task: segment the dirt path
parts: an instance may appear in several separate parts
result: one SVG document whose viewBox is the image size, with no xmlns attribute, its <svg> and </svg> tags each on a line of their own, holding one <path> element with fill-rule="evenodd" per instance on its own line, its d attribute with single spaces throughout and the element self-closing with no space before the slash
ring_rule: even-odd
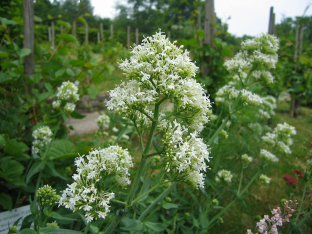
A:
<svg viewBox="0 0 312 234">
<path fill-rule="evenodd" d="M 70 135 L 83 135 L 89 133 L 95 132 L 98 128 L 96 121 L 99 116 L 99 113 L 97 112 L 94 112 L 90 113 L 84 113 L 85 117 L 82 119 L 69 119 L 66 124 L 68 126 L 73 126 L 74 130 L 72 130 L 70 131 Z"/>
</svg>

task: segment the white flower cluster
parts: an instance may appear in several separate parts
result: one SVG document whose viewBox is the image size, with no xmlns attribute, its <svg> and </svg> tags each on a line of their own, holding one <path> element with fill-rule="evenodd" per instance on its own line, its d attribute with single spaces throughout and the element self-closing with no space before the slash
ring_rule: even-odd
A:
<svg viewBox="0 0 312 234">
<path fill-rule="evenodd" d="M 127 150 L 125 150 L 118 146 L 110 146 L 109 148 L 91 151 L 87 156 L 83 155 L 75 159 L 75 164 L 77 167 L 77 174 L 73 174 L 74 183 L 70 184 L 63 192 L 59 202 L 59 206 L 61 205 L 74 211 L 79 210 L 84 210 L 87 223 L 98 218 L 105 218 L 109 210 L 109 203 L 110 199 L 114 198 L 114 193 L 103 191 L 104 181 L 109 174 L 115 174 L 117 183 L 122 186 L 130 184 L 128 168 L 133 166 L 132 160 Z"/>
<path fill-rule="evenodd" d="M 279 151 L 284 153 L 287 154 L 291 154 L 290 146 L 294 143 L 293 142 L 291 138 L 294 135 L 296 135 L 296 131 L 294 127 L 289 125 L 286 123 L 282 124 L 278 124 L 276 128 L 271 132 L 266 133 L 262 138 L 263 141 L 269 145 L 273 147 L 276 147 Z"/>
<path fill-rule="evenodd" d="M 240 90 L 242 91 L 236 90 L 236 88 L 230 85 L 225 85 L 217 91 L 215 100 L 217 104 L 223 103 L 227 103 L 230 101 L 232 101 L 238 98 L 239 94 L 241 95 L 241 98 L 243 102 L 243 105 L 258 106 L 263 102 L 261 97 L 260 96 L 249 91 L 245 89 Z"/>
<path fill-rule="evenodd" d="M 67 82 L 63 82 L 61 86 L 57 88 L 57 95 L 56 93 L 57 100 L 53 101 L 52 105 L 54 109 L 59 109 L 61 105 L 65 103 L 64 108 L 65 111 L 69 113 L 73 112 L 76 106 L 77 105 L 73 104 L 79 100 L 78 89 L 78 87 L 73 83 L 69 81 L 65 81 Z"/>
<path fill-rule="evenodd" d="M 265 184 L 269 184 L 271 182 L 271 178 L 270 178 L 263 174 L 261 174 L 259 178 L 261 182 Z"/>
<path fill-rule="evenodd" d="M 102 115 L 100 115 L 96 121 L 99 127 L 99 128 L 103 129 L 107 129 L 109 128 L 110 120 L 109 116 L 108 116 L 104 114 Z"/>
<path fill-rule="evenodd" d="M 217 175 L 216 176 L 215 180 L 220 183 L 222 182 L 226 182 L 227 184 L 231 183 L 232 178 L 233 176 L 230 171 L 222 169 L 223 170 L 218 171 Z"/>
<path fill-rule="evenodd" d="M 185 137 L 184 134 L 187 134 L 187 129 L 175 121 L 171 124 L 170 122 L 168 129 L 163 139 L 164 149 L 162 156 L 167 160 L 167 164 L 168 170 L 173 170 L 178 178 L 183 180 L 191 185 L 196 188 L 200 187 L 203 188 L 204 184 L 205 175 L 204 173 L 208 167 L 205 161 L 209 162 L 209 152 L 206 145 L 201 138 L 198 138 L 198 133 L 195 131 L 191 133 Z"/>
<path fill-rule="evenodd" d="M 253 158 L 247 155 L 248 154 L 243 154 L 241 157 L 242 161 L 246 162 L 244 163 L 248 163 L 252 162 Z"/>
<path fill-rule="evenodd" d="M 53 133 L 52 133 L 51 129 L 47 126 L 43 126 L 41 127 L 40 127 L 34 131 L 33 131 L 32 135 L 35 140 L 31 143 L 33 144 L 32 149 L 33 152 L 38 153 L 40 148 L 41 148 L 50 143 L 51 142 Z"/>
<path fill-rule="evenodd" d="M 249 39 L 241 43 L 242 51 L 236 54 L 233 59 L 226 61 L 224 64 L 227 69 L 233 76 L 233 80 L 221 88 L 216 94 L 216 98 L 215 100 L 217 104 L 230 104 L 238 98 L 242 99 L 243 105 L 255 106 L 259 106 L 257 115 L 265 118 L 269 118 L 274 114 L 273 107 L 276 106 L 275 102 L 272 102 L 271 98 L 263 97 L 253 93 L 245 88 L 257 81 L 263 81 L 266 83 L 272 83 L 274 79 L 272 75 L 268 70 L 269 69 L 274 68 L 278 58 L 277 54 L 278 46 L 278 39 L 272 35 L 262 34 L 253 39 Z"/>
<path fill-rule="evenodd" d="M 274 162 L 278 162 L 279 160 L 275 155 L 268 151 L 264 149 L 261 149 L 260 152 L 260 156 L 264 158 L 266 161 L 274 163 Z"/>
<path fill-rule="evenodd" d="M 144 39 L 142 45 L 135 46 L 132 51 L 130 60 L 127 59 L 120 64 L 120 66 L 129 81 L 123 83 L 110 92 L 110 101 L 106 102 L 109 110 L 114 110 L 120 113 L 121 115 L 140 122 L 143 116 L 138 113 L 146 113 L 154 110 L 153 106 L 163 98 L 173 100 L 175 105 L 174 109 L 178 112 L 183 111 L 184 117 L 183 121 L 191 128 L 198 131 L 202 130 L 204 125 L 208 120 L 207 113 L 211 105 L 209 99 L 205 94 L 203 87 L 193 79 L 198 69 L 190 59 L 187 51 L 183 52 L 182 47 L 178 48 L 172 43 L 160 31 L 154 35 Z"/>
</svg>

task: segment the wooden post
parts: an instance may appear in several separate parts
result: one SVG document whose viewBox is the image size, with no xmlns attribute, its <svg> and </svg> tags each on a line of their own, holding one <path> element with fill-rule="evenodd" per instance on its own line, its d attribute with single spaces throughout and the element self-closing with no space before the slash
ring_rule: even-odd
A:
<svg viewBox="0 0 312 234">
<path fill-rule="evenodd" d="M 73 35 L 76 39 L 76 23 L 74 23 L 73 26 Z"/>
<path fill-rule="evenodd" d="M 111 23 L 110 27 L 110 31 L 111 39 L 113 39 L 113 25 Z"/>
<path fill-rule="evenodd" d="M 205 5 L 205 12 L 204 31 L 204 43 L 210 46 L 212 45 L 213 35 L 213 29 L 212 25 L 214 18 L 214 0 L 206 0 Z M 210 60 L 210 56 L 204 56 L 204 63 L 202 67 L 202 72 L 204 77 L 208 76 L 210 71 L 209 68 Z"/>
<path fill-rule="evenodd" d="M 291 96 L 291 105 L 290 116 L 294 118 L 298 116 L 299 112 L 300 100 L 297 98 L 293 96 Z M 297 70 L 298 52 L 299 32 L 300 26 L 298 25 L 296 26 L 295 43 L 294 60 L 295 67 L 295 71 Z"/>
<path fill-rule="evenodd" d="M 140 29 L 136 28 L 136 45 L 140 44 L 139 43 L 139 30 Z"/>
<path fill-rule="evenodd" d="M 102 48 L 104 54 L 104 36 L 103 29 L 103 25 L 104 24 L 100 23 L 100 30 L 101 36 Z"/>
<path fill-rule="evenodd" d="M 300 36 L 299 51 L 299 58 L 301 56 L 303 47 L 303 40 L 304 30 L 304 26 L 301 26 Z"/>
<path fill-rule="evenodd" d="M 100 33 L 98 31 L 97 36 L 97 41 L 99 44 L 100 40 Z"/>
<path fill-rule="evenodd" d="M 212 41 L 212 26 L 214 14 L 214 0 L 206 0 L 205 5 L 205 14 L 204 31 L 204 43 L 210 45 L 211 45 Z"/>
<path fill-rule="evenodd" d="M 30 77 L 34 72 L 35 68 L 34 53 L 34 9 L 33 0 L 24 0 L 23 3 L 23 8 L 24 28 L 24 48 L 29 48 L 31 51 L 30 55 L 24 57 L 24 73 L 26 77 Z M 27 91 L 29 92 L 31 87 L 27 85 Z"/>
<path fill-rule="evenodd" d="M 55 45 L 55 35 L 54 26 L 54 22 L 51 23 L 52 37 L 52 46 L 54 49 Z"/>
<path fill-rule="evenodd" d="M 274 34 L 275 20 L 275 15 L 273 11 L 274 11 L 274 8 L 272 7 L 270 8 L 269 23 L 268 34 L 272 35 Z"/>
<path fill-rule="evenodd" d="M 127 47 L 130 48 L 130 26 L 127 26 Z"/>
<path fill-rule="evenodd" d="M 171 36 L 171 31 L 168 31 L 168 38 L 170 42 Z"/>
<path fill-rule="evenodd" d="M 201 23 L 201 9 L 199 6 L 198 10 L 197 25 L 198 23 L 197 27 L 198 25 L 198 31 L 201 31 L 202 30 Z M 203 47 L 203 42 L 202 38 L 199 38 L 200 43 L 200 47 Z M 203 54 L 201 50 L 199 53 L 200 58 L 201 57 L 202 57 Z"/>
<path fill-rule="evenodd" d="M 49 42 L 51 42 L 51 27 L 48 27 L 48 34 Z"/>
<path fill-rule="evenodd" d="M 76 39 L 76 24 L 74 21 L 73 26 L 73 35 Z M 75 52 L 77 47 L 76 43 L 75 42 L 74 47 Z M 77 56 L 74 57 L 77 59 Z"/>
<path fill-rule="evenodd" d="M 88 45 L 88 25 L 86 22 L 85 27 L 85 43 L 87 47 Z"/>
<path fill-rule="evenodd" d="M 63 34 L 63 25 L 60 25 L 60 33 Z"/>
</svg>

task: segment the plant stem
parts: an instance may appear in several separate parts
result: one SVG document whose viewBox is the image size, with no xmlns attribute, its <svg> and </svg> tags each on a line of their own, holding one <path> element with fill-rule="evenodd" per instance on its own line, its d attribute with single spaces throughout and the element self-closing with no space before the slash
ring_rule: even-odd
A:
<svg viewBox="0 0 312 234">
<path fill-rule="evenodd" d="M 90 227 L 91 223 L 88 223 L 85 229 L 84 234 L 87 234 Z"/>
<path fill-rule="evenodd" d="M 238 190 L 237 194 L 239 197 L 240 193 L 240 190 L 243 176 L 244 165 L 242 165 L 241 175 L 240 178 Z"/>
<path fill-rule="evenodd" d="M 143 221 L 144 221 L 145 217 L 150 213 L 151 213 L 152 209 L 154 209 L 154 208 L 161 199 L 163 199 L 163 197 L 167 195 L 167 194 L 175 183 L 172 183 L 165 191 L 158 196 L 156 200 L 154 200 L 152 204 L 142 213 L 138 220 Z"/>
<path fill-rule="evenodd" d="M 146 146 L 143 152 L 141 161 L 139 166 L 138 171 L 135 176 L 133 184 L 130 189 L 130 191 L 127 200 L 127 205 L 130 205 L 133 199 L 135 193 L 138 187 L 139 181 L 143 173 L 147 158 L 146 155 L 148 155 L 156 129 L 158 123 L 159 111 L 160 103 L 155 104 L 154 119 L 152 125 L 149 136 L 147 141 Z"/>
<path fill-rule="evenodd" d="M 119 223 L 123 217 L 125 213 L 124 213 L 121 215 L 118 214 L 115 219 L 115 220 L 111 222 L 107 229 L 105 230 L 103 234 L 108 234 L 112 233 Z"/>
</svg>

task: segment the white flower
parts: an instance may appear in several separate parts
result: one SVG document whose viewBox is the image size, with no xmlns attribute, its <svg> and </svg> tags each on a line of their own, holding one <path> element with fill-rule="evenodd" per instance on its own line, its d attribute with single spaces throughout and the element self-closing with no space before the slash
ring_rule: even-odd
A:
<svg viewBox="0 0 312 234">
<path fill-rule="evenodd" d="M 71 103 L 67 102 L 64 107 L 64 110 L 69 113 L 73 112 L 75 109 L 76 105 L 73 103 Z"/>
<path fill-rule="evenodd" d="M 98 121 L 96 121 L 99 127 L 103 129 L 105 129 L 109 128 L 110 120 L 109 116 L 108 116 L 104 114 L 102 115 L 100 115 L 97 120 Z"/>
<path fill-rule="evenodd" d="M 279 160 L 277 157 L 268 151 L 264 149 L 261 149 L 260 154 L 260 156 L 267 160 L 267 161 L 272 162 L 278 162 Z"/>
<path fill-rule="evenodd" d="M 245 154 L 241 156 L 241 158 L 244 162 L 248 163 L 252 162 L 253 158 L 249 156 L 246 154 Z"/>
<path fill-rule="evenodd" d="M 204 185 L 205 174 L 204 173 L 208 167 L 205 161 L 209 162 L 209 152 L 207 148 L 202 139 L 197 137 L 198 133 L 195 131 L 186 137 L 183 135 L 189 131 L 174 120 L 173 124 L 170 124 L 166 133 L 163 139 L 164 147 L 164 152 L 162 155 L 167 160 L 169 169 L 174 172 L 176 177 L 182 179 L 194 187 L 203 187 Z"/>
<path fill-rule="evenodd" d="M 263 174 L 261 174 L 260 177 L 259 177 L 262 182 L 262 183 L 269 184 L 271 182 L 271 178 L 270 178 Z"/>
<path fill-rule="evenodd" d="M 154 105 L 162 98 L 174 100 L 174 108 L 178 113 L 183 112 L 184 114 L 182 121 L 190 128 L 194 130 L 201 131 L 204 125 L 208 120 L 207 114 L 211 106 L 210 102 L 201 85 L 193 79 L 198 69 L 190 59 L 188 52 L 177 47 L 173 44 L 160 32 L 154 35 L 144 39 L 142 44 L 134 47 L 131 53 L 131 58 L 123 61 L 119 66 L 126 76 L 129 81 L 121 83 L 121 85 L 110 91 L 110 99 L 107 103 L 107 109 L 116 111 L 123 116 L 137 122 L 143 122 L 145 114 L 154 109 Z M 151 121 L 144 121 L 144 128 L 149 123 L 151 126 Z M 150 116 L 149 120 L 154 116 Z"/>
<path fill-rule="evenodd" d="M 33 131 L 32 135 L 35 140 L 33 142 L 33 146 L 32 148 L 33 152 L 38 153 L 40 148 L 41 148 L 47 145 L 51 142 L 53 133 L 52 133 L 51 129 L 47 126 L 42 126 L 40 127 L 34 131 Z"/>
<path fill-rule="evenodd" d="M 77 102 L 79 99 L 78 91 L 78 87 L 73 83 L 69 81 L 65 81 L 67 82 L 63 82 L 61 86 L 57 88 L 57 93 L 56 95 L 58 100 L 69 101 Z"/>
<path fill-rule="evenodd" d="M 232 179 L 233 176 L 230 171 L 222 169 L 223 170 L 218 171 L 218 172 L 215 179 L 217 182 L 221 182 L 223 181 L 227 183 L 230 183 Z"/>
<path fill-rule="evenodd" d="M 79 210 L 84 210 L 87 223 L 98 218 L 105 218 L 107 213 L 109 212 L 109 201 L 114 197 L 114 193 L 102 190 L 102 180 L 105 180 L 109 174 L 114 174 L 117 182 L 122 186 L 126 186 L 130 184 L 128 168 L 133 166 L 132 160 L 127 150 L 123 150 L 120 146 L 112 146 L 105 149 L 94 150 L 89 153 L 89 155 L 84 155 L 76 158 L 75 163 L 77 167 L 77 174 L 73 174 L 74 183 L 68 186 L 63 192 L 59 202 L 59 206 L 61 205 L 74 211 Z"/>
<path fill-rule="evenodd" d="M 59 109 L 61 104 L 61 101 L 60 100 L 56 100 L 52 102 L 52 105 L 54 109 Z"/>
</svg>

